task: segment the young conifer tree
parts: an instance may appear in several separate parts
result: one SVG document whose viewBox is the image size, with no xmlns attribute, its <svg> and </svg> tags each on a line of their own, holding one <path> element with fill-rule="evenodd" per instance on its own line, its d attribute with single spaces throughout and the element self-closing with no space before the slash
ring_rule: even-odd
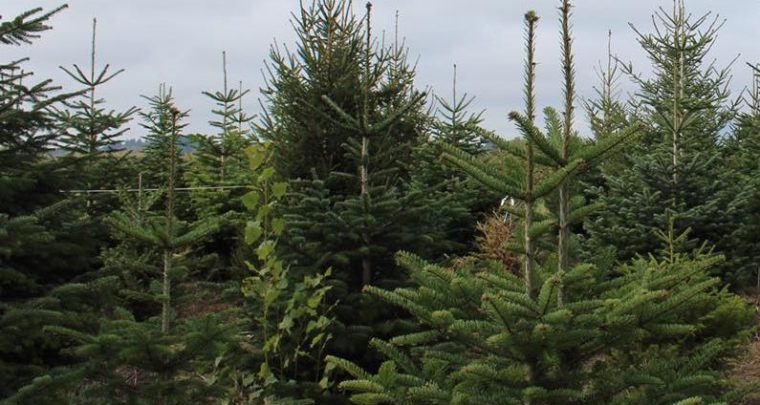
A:
<svg viewBox="0 0 760 405">
<path fill-rule="evenodd" d="M 386 190 L 381 186 L 388 178 L 388 174 L 375 169 L 372 164 L 379 159 L 372 155 L 376 148 L 370 147 L 370 143 L 386 143 L 384 136 L 410 109 L 418 109 L 424 97 L 422 93 L 412 94 L 410 99 L 404 100 L 404 95 L 385 106 L 381 104 L 384 100 L 373 97 L 372 91 L 385 73 L 386 66 L 373 64 L 373 47 L 371 33 L 371 3 L 367 3 L 367 10 L 365 28 L 366 40 L 362 62 L 363 72 L 361 79 L 361 93 L 360 108 L 356 115 L 352 115 L 325 95 L 324 100 L 338 115 L 342 125 L 358 135 L 356 139 L 349 139 L 347 146 L 354 162 L 356 175 L 345 174 L 354 178 L 358 184 L 358 198 L 346 199 L 345 205 L 358 218 L 350 221 L 358 225 L 356 232 L 360 237 L 361 265 L 361 285 L 366 286 L 372 284 L 373 274 L 373 266 L 370 250 L 373 243 L 374 223 L 377 218 L 374 207 L 393 204 L 392 190 Z M 392 87 L 401 84 L 398 80 L 405 80 L 404 73 L 395 78 L 393 69 L 388 72 L 391 81 L 387 86 Z M 384 159 L 394 155 L 390 149 L 376 151 L 387 155 Z M 399 100 L 406 104 L 395 105 Z M 378 110 L 384 107 L 388 110 Z"/>
<path fill-rule="evenodd" d="M 142 174 L 143 184 L 149 188 L 157 188 L 164 187 L 168 184 L 170 175 L 169 167 L 166 163 L 171 161 L 175 162 L 176 175 L 175 182 L 177 186 L 183 178 L 186 167 L 186 162 L 182 157 L 184 153 L 182 146 L 186 137 L 181 137 L 177 145 L 172 145 L 172 128 L 171 115 L 168 109 L 174 102 L 171 88 L 167 89 L 166 85 L 162 83 L 159 87 L 158 93 L 154 96 L 147 98 L 149 105 L 149 112 L 139 112 L 142 120 L 140 124 L 147 132 L 144 140 L 145 146 L 142 159 L 139 166 Z"/>
<path fill-rule="evenodd" d="M 596 139 L 621 129 L 626 125 L 630 114 L 629 109 L 619 98 L 619 84 L 622 72 L 620 64 L 612 50 L 612 30 L 608 34 L 607 59 L 605 64 L 600 63 L 597 69 L 597 73 L 600 84 L 594 87 L 596 97 L 586 102 L 585 106 L 590 122 L 591 131 Z"/>
<path fill-rule="evenodd" d="M 485 215 L 495 208 L 497 202 L 503 197 L 485 188 L 461 171 L 448 165 L 442 164 L 438 158 L 441 152 L 438 142 L 456 147 L 474 156 L 483 157 L 487 156 L 487 143 L 480 134 L 485 131 L 482 127 L 482 114 L 468 112 L 474 99 L 466 94 L 458 94 L 457 83 L 457 67 L 455 64 L 451 99 L 436 96 L 435 100 L 439 106 L 436 111 L 436 116 L 431 118 L 428 142 L 418 148 L 418 160 L 412 178 L 412 187 L 423 189 L 430 197 L 431 202 L 440 201 L 435 210 L 440 218 L 447 218 L 447 221 L 437 221 L 445 240 L 452 242 L 450 247 L 445 247 L 445 253 L 450 256 L 466 253 L 472 245 L 476 228 Z"/>
<path fill-rule="evenodd" d="M 151 126 L 158 122 L 157 130 L 161 131 L 165 129 L 169 132 L 163 133 L 156 132 L 151 135 L 166 137 L 165 141 L 168 146 L 168 152 L 166 165 L 167 182 L 165 186 L 165 199 L 166 203 L 164 215 L 146 219 L 143 223 L 137 223 L 130 217 L 118 212 L 114 214 L 111 224 L 121 232 L 160 250 L 162 254 L 161 292 L 157 300 L 161 305 L 161 333 L 169 333 L 172 316 L 172 284 L 177 272 L 173 270 L 174 256 L 179 254 L 183 248 L 197 243 L 218 229 L 218 218 L 200 221 L 190 226 L 178 220 L 176 210 L 177 200 L 178 163 L 181 158 L 179 152 L 181 131 L 184 126 L 180 120 L 188 115 L 175 107 L 170 90 L 166 94 L 148 98 L 153 110 L 145 115 Z"/>
<path fill-rule="evenodd" d="M 232 271 L 237 279 L 244 270 L 242 260 L 244 245 L 241 234 L 245 221 L 245 208 L 241 202 L 246 187 L 252 180 L 245 152 L 246 148 L 254 143 L 249 122 L 253 119 L 243 111 L 243 99 L 250 92 L 242 87 L 242 82 L 233 87 L 229 83 L 227 69 L 227 53 L 222 52 L 222 89 L 214 92 L 208 91 L 203 92 L 215 105 L 211 112 L 214 118 L 208 123 L 218 131 L 213 134 L 192 134 L 189 139 L 194 148 L 193 153 L 188 155 L 187 169 L 184 175 L 184 181 L 192 189 L 190 193 L 192 215 L 199 220 L 214 218 L 220 219 L 220 231 L 198 248 L 197 255 L 205 257 L 209 267 L 209 275 L 215 278 L 228 276 Z"/>
<path fill-rule="evenodd" d="M 167 137 L 166 185 L 160 193 L 166 203 L 162 213 L 149 210 L 160 198 L 137 196 L 137 207 L 129 206 L 112 214 L 108 221 L 114 231 L 115 237 L 139 252 L 136 262 L 125 268 L 106 267 L 104 277 L 91 284 L 95 285 L 116 279 L 117 288 L 106 291 L 113 299 L 108 307 L 99 307 L 99 318 L 95 329 L 84 328 L 80 325 L 57 325 L 46 328 L 48 334 L 65 337 L 78 343 L 71 351 L 77 361 L 68 367 L 54 370 L 44 377 L 36 380 L 16 395 L 18 401 L 29 401 L 54 396 L 96 402 L 119 402 L 132 403 L 142 401 L 153 403 L 178 404 L 221 397 L 227 390 L 220 384 L 209 384 L 206 380 L 214 374 L 214 360 L 221 361 L 236 340 L 239 332 L 235 323 L 226 321 L 227 314 L 214 310 L 195 309 L 198 302 L 187 303 L 187 297 L 197 302 L 199 286 L 191 283 L 187 276 L 194 263 L 186 257 L 192 244 L 197 244 L 216 230 L 219 224 L 212 220 L 189 224 L 178 219 L 175 208 L 179 199 L 176 189 L 178 149 L 184 114 L 175 106 L 170 91 L 148 99 L 152 107 L 145 116 L 150 125 L 161 123 L 165 133 L 152 133 L 157 137 Z M 134 274 L 130 273 L 140 264 L 145 265 Z M 107 264 L 120 263 L 111 259 Z"/>
<path fill-rule="evenodd" d="M 746 111 L 740 114 L 731 134 L 724 147 L 725 158 L 735 177 L 728 185 L 726 192 L 732 196 L 727 209 L 733 218 L 739 219 L 722 245 L 729 247 L 726 253 L 736 275 L 733 279 L 740 286 L 747 287 L 760 285 L 758 276 L 760 267 L 760 246 L 756 237 L 760 229 L 760 209 L 760 178 L 758 174 L 760 170 L 757 157 L 760 152 L 760 71 L 755 65 L 750 65 L 753 71 L 753 82 L 746 98 Z"/>
<path fill-rule="evenodd" d="M 212 92 L 208 91 L 202 92 L 216 105 L 212 112 L 215 117 L 209 124 L 219 131 L 214 135 L 195 134 L 190 137 L 195 149 L 188 170 L 185 175 L 187 184 L 193 187 L 210 187 L 211 189 L 196 190 L 191 194 L 197 217 L 202 218 L 221 215 L 234 207 L 237 212 L 242 211 L 239 201 L 242 192 L 227 188 L 248 184 L 250 180 L 245 150 L 252 142 L 248 126 L 252 118 L 245 114 L 242 105 L 243 99 L 249 91 L 241 88 L 231 88 L 228 83 L 226 51 L 222 53 L 223 87 L 221 91 Z"/>
<path fill-rule="evenodd" d="M 424 95 L 414 87 L 414 71 L 406 62 L 404 49 L 379 43 L 371 33 L 369 14 L 361 20 L 352 14 L 350 1 L 322 0 L 302 9 L 295 24 L 299 37 L 298 52 L 290 54 L 273 53 L 273 67 L 267 111 L 258 130 L 280 157 L 274 164 L 278 173 L 291 181 L 290 192 L 281 207 L 289 226 L 282 240 L 295 276 L 320 273 L 329 266 L 333 270 L 331 298 L 341 302 L 335 312 L 338 321 L 333 346 L 358 357 L 366 355 L 366 341 L 373 332 L 373 325 L 391 330 L 398 317 L 360 292 L 364 284 L 397 285 L 406 277 L 392 259 L 392 253 L 404 247 L 414 247 L 419 253 L 438 251 L 445 243 L 439 217 L 427 187 L 412 187 L 415 151 L 425 140 L 425 126 L 429 120 L 424 111 Z"/>
<path fill-rule="evenodd" d="M 104 99 L 98 97 L 97 90 L 123 72 L 123 69 L 115 72 L 109 72 L 110 65 L 106 64 L 101 70 L 97 72 L 96 57 L 96 20 L 93 18 L 90 64 L 86 71 L 75 64 L 72 69 L 60 67 L 69 77 L 85 88 L 85 92 L 75 99 L 67 102 L 66 108 L 58 111 L 57 119 L 64 135 L 60 142 L 60 148 L 67 153 L 80 157 L 79 163 L 75 168 L 74 176 L 81 181 L 76 185 L 86 190 L 110 188 L 120 185 L 120 180 L 124 180 L 123 149 L 119 147 L 121 136 L 129 129 L 124 127 L 138 110 L 134 107 L 122 112 L 107 110 Z M 95 212 L 95 195 L 87 193 L 88 212 Z M 101 211 L 110 209 L 106 207 Z"/>
<path fill-rule="evenodd" d="M 732 101 L 727 86 L 730 76 L 729 68 L 719 69 L 707 61 L 709 51 L 714 46 L 721 21 L 709 14 L 696 17 L 688 13 L 683 0 L 674 0 L 672 12 L 662 9 L 655 14 L 655 32 L 649 33 L 637 32 L 640 44 L 650 59 L 654 75 L 652 79 L 645 79 L 634 73 L 631 66 L 626 66 L 624 70 L 640 89 L 633 101 L 637 118 L 645 125 L 642 141 L 630 149 L 623 162 L 624 169 L 606 174 L 603 188 L 592 190 L 600 202 L 609 207 L 602 214 L 591 218 L 586 225 L 596 252 L 612 247 L 618 260 L 627 260 L 639 254 L 655 253 L 659 248 L 655 232 L 664 229 L 672 219 L 679 233 L 691 228 L 694 242 L 684 248 L 695 248 L 704 242 L 712 244 L 729 259 L 720 271 L 727 281 L 737 280 L 731 260 L 732 245 L 724 243 L 723 236 L 731 232 L 732 222 L 728 209 L 732 196 L 728 190 L 734 175 L 725 163 L 722 147 L 722 133 L 734 119 L 738 101 Z"/>
<path fill-rule="evenodd" d="M 75 185 L 70 180 L 68 168 L 77 163 L 73 158 L 51 158 L 50 153 L 63 138 L 56 125 L 54 108 L 62 108 L 62 102 L 77 95 L 61 93 L 51 80 L 36 81 L 32 79 L 32 72 L 23 70 L 25 59 L 0 62 L 0 398 L 6 398 L 21 386 L 55 366 L 65 364 L 69 361 L 60 351 L 69 346 L 68 340 L 46 333 L 43 328 L 48 325 L 77 323 L 80 319 L 60 317 L 54 311 L 81 306 L 86 301 L 75 296 L 56 295 L 50 292 L 93 270 L 97 248 L 81 220 L 80 202 L 59 191 Z M 0 44 L 4 47 L 29 45 L 51 28 L 48 24 L 52 17 L 66 7 L 61 7 L 48 11 L 35 8 L 0 23 Z"/>
<path fill-rule="evenodd" d="M 331 357 L 329 363 L 354 377 L 339 386 L 354 393 L 351 400 L 360 404 L 398 403 L 467 404 L 547 404 L 592 403 L 637 404 L 708 403 L 725 399 L 728 388 L 715 367 L 721 363 L 720 356 L 735 347 L 749 320 L 749 313 L 739 298 L 717 288 L 719 281 L 705 272 L 721 258 L 700 252 L 693 256 L 677 254 L 674 247 L 686 238 L 670 232 L 661 234 L 667 253 L 663 261 L 640 259 L 619 269 L 605 269 L 573 260 L 572 244 L 561 238 L 573 236 L 562 227 L 579 221 L 596 206 L 576 206 L 578 199 L 566 194 L 579 169 L 598 162 L 617 147 L 629 141 L 641 126 L 634 124 L 590 147 L 569 141 L 573 103 L 573 83 L 570 26 L 570 1 L 561 1 L 565 111 L 564 123 L 549 111 L 547 135 L 534 126 L 532 117 L 534 72 L 533 41 L 537 19 L 533 12 L 526 14 L 529 50 L 526 77 L 527 116 L 513 111 L 512 116 L 530 148 L 520 149 L 496 136 L 486 138 L 515 156 L 523 169 L 522 176 L 514 176 L 515 163 L 506 167 L 485 164 L 454 148 L 446 149 L 446 158 L 492 188 L 523 202 L 511 211 L 522 218 L 525 239 L 517 239 L 510 249 L 521 252 L 526 259 L 519 278 L 501 263 L 472 261 L 448 269 L 427 263 L 410 253 L 400 253 L 396 259 L 409 269 L 417 287 L 386 290 L 375 287 L 365 288 L 370 294 L 408 310 L 424 326 L 423 330 L 385 340 L 374 339 L 371 345 L 388 357 L 375 375 L 351 362 Z M 529 211 L 551 195 L 558 195 L 552 219 L 531 222 Z M 532 245 L 534 238 L 553 233 L 556 237 L 546 253 L 546 243 Z M 731 327 L 716 319 L 729 314 Z"/>
</svg>

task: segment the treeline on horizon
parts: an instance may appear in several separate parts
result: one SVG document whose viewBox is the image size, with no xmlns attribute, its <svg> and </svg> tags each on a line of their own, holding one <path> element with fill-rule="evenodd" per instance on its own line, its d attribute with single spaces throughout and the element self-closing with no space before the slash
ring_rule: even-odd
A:
<svg viewBox="0 0 760 405">
<path fill-rule="evenodd" d="M 653 27 L 636 27 L 639 44 L 649 57 L 649 67 L 622 65 L 610 54 L 593 98 L 581 104 L 576 97 L 571 0 L 559 0 L 559 25 L 528 11 L 523 17 L 525 38 L 523 86 L 523 102 L 508 115 L 518 138 L 485 129 L 470 97 L 454 88 L 453 98 L 434 97 L 419 89 L 404 45 L 382 43 L 372 29 L 372 4 L 359 14 L 350 0 L 316 0 L 301 5 L 292 16 L 298 41 L 289 48 L 271 48 L 260 118 L 246 114 L 240 101 L 250 93 L 224 76 L 223 88 L 204 91 L 212 106 L 214 133 L 186 134 L 187 113 L 165 83 L 138 108 L 115 112 L 97 92 L 122 71 L 94 65 L 95 24 L 91 64 L 63 68 L 82 90 L 64 93 L 54 82 L 35 79 L 20 60 L 0 63 L 0 403 L 17 404 L 572 404 L 741 404 L 756 392 L 759 381 L 745 381 L 732 374 L 754 340 L 756 310 L 742 295 L 758 293 L 760 282 L 760 70 L 744 94 L 732 95 L 726 90 L 731 71 L 709 57 L 722 21 L 687 11 L 683 0 L 654 12 Z M 541 112 L 536 109 L 537 32 L 548 28 L 561 31 L 562 96 Z M 51 10 L 34 9 L 0 23 L 0 45 L 29 46 L 50 29 L 62 7 Z M 140 153 L 122 150 L 127 124 L 139 124 L 146 133 Z M 637 91 L 622 98 L 616 88 L 622 77 L 632 81 Z M 590 133 L 578 133 L 574 122 L 586 114 Z"/>
</svg>

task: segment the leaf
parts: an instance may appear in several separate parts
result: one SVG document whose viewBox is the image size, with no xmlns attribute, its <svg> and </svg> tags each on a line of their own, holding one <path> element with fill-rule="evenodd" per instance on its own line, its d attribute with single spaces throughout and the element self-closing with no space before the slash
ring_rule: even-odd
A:
<svg viewBox="0 0 760 405">
<path fill-rule="evenodd" d="M 254 295 L 261 295 L 264 291 L 265 287 L 263 282 L 260 277 L 248 277 L 243 280 L 241 290 L 246 297 L 250 297 Z"/>
<path fill-rule="evenodd" d="M 254 381 L 254 374 L 246 374 L 242 381 L 244 387 L 249 387 Z"/>
<path fill-rule="evenodd" d="M 260 239 L 263 233 L 263 230 L 259 221 L 248 221 L 246 225 L 245 232 L 245 244 L 251 245 Z"/>
<path fill-rule="evenodd" d="M 278 328 L 289 332 L 295 324 L 295 323 L 291 315 L 287 314 L 283 318 L 281 322 L 279 323 Z"/>
<path fill-rule="evenodd" d="M 324 332 L 322 332 L 313 337 L 310 343 L 310 348 L 312 349 L 316 347 L 323 339 L 326 336 Z"/>
<path fill-rule="evenodd" d="M 307 306 L 312 309 L 317 309 L 321 303 L 323 298 L 323 294 L 317 294 L 310 297 L 307 301 Z"/>
<path fill-rule="evenodd" d="M 272 191 L 275 198 L 282 198 L 286 193 L 288 184 L 286 183 L 288 182 L 276 182 L 272 187 Z"/>
<path fill-rule="evenodd" d="M 256 209 L 259 203 L 260 199 L 260 195 L 258 191 L 252 191 L 247 193 L 243 196 L 241 200 L 244 205 L 247 209 L 252 211 Z"/>
<path fill-rule="evenodd" d="M 244 151 L 249 158 L 249 166 L 252 171 L 257 171 L 264 162 L 266 157 L 265 149 L 264 151 L 261 147 L 251 146 Z"/>
<path fill-rule="evenodd" d="M 279 290 L 273 289 L 269 289 L 264 295 L 264 303 L 268 306 L 270 306 L 276 302 L 279 297 L 280 297 L 281 293 Z"/>
<path fill-rule="evenodd" d="M 258 373 L 260 378 L 263 379 L 267 379 L 271 374 L 270 368 L 269 367 L 267 363 L 263 362 L 260 367 L 259 373 Z"/>
<path fill-rule="evenodd" d="M 323 389 L 323 390 L 327 390 L 329 388 L 330 382 L 329 384 L 329 379 L 327 375 L 325 375 L 319 382 L 319 387 Z M 332 363 L 328 363 L 328 367 L 329 366 L 335 367 L 334 366 Z M 327 374 L 327 371 L 324 373 Z"/>
<path fill-rule="evenodd" d="M 271 212 L 273 208 L 270 204 L 266 204 L 259 207 L 256 218 L 260 221 L 267 217 Z"/>
<path fill-rule="evenodd" d="M 279 236 L 283 233 L 286 223 L 284 219 L 282 218 L 276 218 L 272 220 L 272 225 L 271 225 L 274 235 Z"/>
<path fill-rule="evenodd" d="M 276 243 L 271 240 L 267 240 L 263 242 L 256 250 L 258 257 L 261 261 L 266 261 L 269 256 L 273 253 Z"/>
<path fill-rule="evenodd" d="M 275 173 L 275 169 L 271 167 L 267 167 L 267 168 L 263 170 L 261 175 L 260 176 L 260 181 L 264 182 L 268 180 L 273 177 Z"/>
</svg>

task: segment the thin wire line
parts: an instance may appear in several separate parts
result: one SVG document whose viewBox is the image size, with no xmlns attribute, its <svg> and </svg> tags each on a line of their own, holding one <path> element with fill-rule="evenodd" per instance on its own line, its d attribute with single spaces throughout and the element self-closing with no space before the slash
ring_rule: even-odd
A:
<svg viewBox="0 0 760 405">
<path fill-rule="evenodd" d="M 84 189 L 78 190 L 58 190 L 62 193 L 78 193 L 80 194 L 99 193 L 133 192 L 146 191 L 156 191 L 163 190 L 160 188 L 145 188 L 141 189 L 137 188 L 131 189 L 104 189 L 88 190 Z M 236 189 L 250 188 L 252 186 L 242 185 L 237 185 L 235 186 L 216 186 L 194 187 L 183 187 L 175 188 L 175 191 L 211 190 Z"/>
</svg>

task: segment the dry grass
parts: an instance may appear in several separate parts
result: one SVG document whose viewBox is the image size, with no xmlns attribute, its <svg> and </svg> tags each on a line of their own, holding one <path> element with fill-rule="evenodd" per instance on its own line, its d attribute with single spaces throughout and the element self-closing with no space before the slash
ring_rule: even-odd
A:
<svg viewBox="0 0 760 405">
<path fill-rule="evenodd" d="M 181 302 L 177 302 L 175 307 L 178 319 L 187 319 L 198 318 L 207 315 L 222 312 L 232 307 L 233 303 L 227 302 L 220 297 L 220 292 L 214 289 L 205 288 L 204 284 L 196 283 L 186 283 L 177 287 L 187 293 L 185 298 Z"/>
<path fill-rule="evenodd" d="M 760 336 L 756 333 L 749 345 L 745 349 L 744 353 L 737 357 L 729 374 L 732 383 L 738 387 L 742 387 L 759 384 L 760 380 Z M 746 295 L 744 297 L 749 304 L 755 306 L 756 309 L 760 309 L 760 295 L 754 294 L 750 296 Z M 751 405 L 760 405 L 760 393 L 755 393 L 746 398 L 744 404 Z M 755 323 L 760 326 L 760 311 L 756 311 L 756 316 Z"/>
</svg>

